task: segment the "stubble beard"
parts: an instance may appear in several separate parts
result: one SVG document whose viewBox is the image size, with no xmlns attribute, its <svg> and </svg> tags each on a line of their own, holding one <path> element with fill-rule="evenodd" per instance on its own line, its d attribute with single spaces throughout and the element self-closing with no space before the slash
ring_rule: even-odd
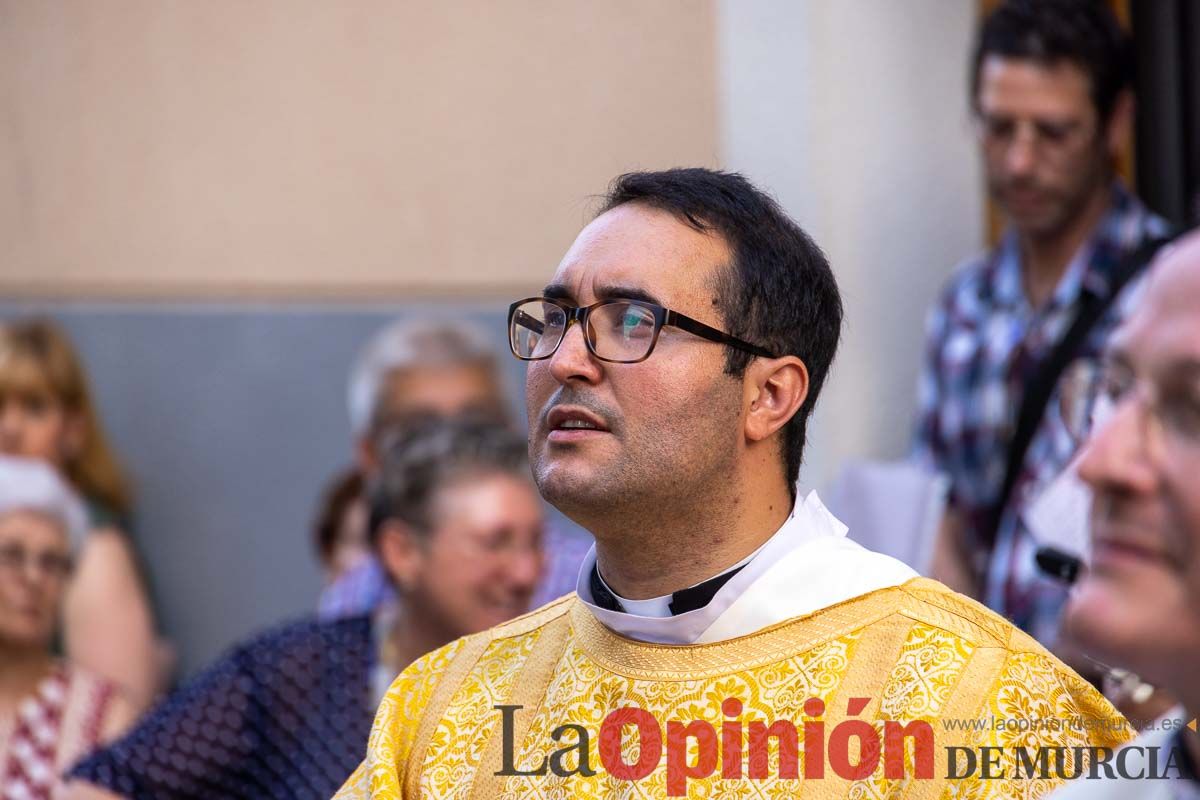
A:
<svg viewBox="0 0 1200 800">
<path fill-rule="evenodd" d="M 623 437 L 618 452 L 590 469 L 564 469 L 565 465 L 548 465 L 547 444 L 533 459 L 534 478 L 542 497 L 569 518 L 596 534 L 606 530 L 624 529 L 638 537 L 645 528 L 660 525 L 661 520 L 688 516 L 691 509 L 698 505 L 711 505 L 715 499 L 714 492 L 731 481 L 736 464 L 734 430 L 730 424 L 720 431 L 694 424 L 695 420 L 680 420 L 678 424 L 655 427 L 659 435 Z M 575 455 L 577 462 L 583 463 L 583 456 Z"/>
<path fill-rule="evenodd" d="M 1113 179 L 1112 172 L 1101 154 L 1096 154 L 1093 161 L 1089 161 L 1086 176 L 1074 185 L 1051 187 L 1051 208 L 1042 218 L 1024 223 L 1018 222 L 1003 202 L 1005 183 L 994 182 L 991 187 L 992 197 L 1003 209 L 1006 216 L 1016 224 L 1022 235 L 1032 240 L 1051 241 L 1065 234 L 1085 212 L 1096 192 L 1104 189 Z"/>
</svg>

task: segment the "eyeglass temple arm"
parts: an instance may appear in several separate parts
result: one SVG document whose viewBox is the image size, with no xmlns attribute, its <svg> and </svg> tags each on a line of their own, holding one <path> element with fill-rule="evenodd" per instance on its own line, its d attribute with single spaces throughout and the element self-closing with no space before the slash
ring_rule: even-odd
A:
<svg viewBox="0 0 1200 800">
<path fill-rule="evenodd" d="M 716 329 L 696 320 L 674 311 L 667 310 L 666 317 L 666 323 L 706 339 L 731 346 L 764 358 L 777 358 L 774 354 L 767 350 Z"/>
<path fill-rule="evenodd" d="M 535 318 L 522 310 L 517 309 L 514 314 L 514 322 L 529 328 L 539 335 L 543 334 L 545 330 L 545 326 L 544 322 Z"/>
</svg>

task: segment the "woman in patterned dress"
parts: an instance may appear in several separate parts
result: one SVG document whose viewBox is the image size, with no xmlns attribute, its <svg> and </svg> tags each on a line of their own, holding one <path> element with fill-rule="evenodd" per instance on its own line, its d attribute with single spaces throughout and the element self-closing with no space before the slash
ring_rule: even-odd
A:
<svg viewBox="0 0 1200 800">
<path fill-rule="evenodd" d="M 37 461 L 0 455 L 0 797 L 15 800 L 47 800 L 58 795 L 63 771 L 82 755 L 121 732 L 133 718 L 132 708 L 112 683 L 53 655 L 52 649 L 72 559 L 72 550 L 86 534 L 85 510 L 51 467 Z"/>
</svg>

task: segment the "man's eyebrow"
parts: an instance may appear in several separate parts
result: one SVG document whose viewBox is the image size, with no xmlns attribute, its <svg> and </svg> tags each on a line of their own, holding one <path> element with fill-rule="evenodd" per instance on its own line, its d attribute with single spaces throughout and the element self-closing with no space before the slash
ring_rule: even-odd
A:
<svg viewBox="0 0 1200 800">
<path fill-rule="evenodd" d="M 661 301 L 653 294 L 643 289 L 630 286 L 614 285 L 598 286 L 595 291 L 597 299 L 602 301 L 622 299 L 637 300 L 657 305 L 662 305 Z M 575 300 L 572 291 L 562 284 L 554 283 L 547 285 L 543 290 L 542 296 L 550 299 L 571 301 Z"/>
<path fill-rule="evenodd" d="M 565 300 L 574 300 L 569 288 L 562 284 L 553 283 L 546 285 L 542 291 L 542 296 L 550 299 Z"/>
<path fill-rule="evenodd" d="M 656 305 L 662 305 L 661 301 L 653 294 L 643 289 L 627 286 L 614 285 L 610 286 L 600 286 L 596 288 L 595 293 L 598 299 L 603 300 L 621 299 L 638 300 Z"/>
</svg>

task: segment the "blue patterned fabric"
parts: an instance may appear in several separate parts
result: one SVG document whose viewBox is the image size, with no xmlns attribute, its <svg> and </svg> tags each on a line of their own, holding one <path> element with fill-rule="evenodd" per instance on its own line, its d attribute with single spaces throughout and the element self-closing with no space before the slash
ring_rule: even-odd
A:
<svg viewBox="0 0 1200 800">
<path fill-rule="evenodd" d="M 375 707 L 371 693 L 371 675 L 376 659 L 370 616 L 361 616 L 333 622 L 306 620 L 269 631 L 235 647 L 206 670 L 151 710 L 129 734 L 79 762 L 69 774 L 133 800 L 277 798 L 328 800 L 357 766 L 365 751 Z"/>
<path fill-rule="evenodd" d="M 1167 235 L 1169 224 L 1151 213 L 1120 184 L 1114 184 L 1111 206 L 1088 242 L 1078 251 L 1049 301 L 1034 310 L 1024 292 L 1019 250 L 1014 232 L 1009 231 L 995 250 L 959 266 L 927 319 L 924 363 L 918 386 L 918 415 L 915 449 L 917 460 L 949 477 L 951 507 L 963 513 L 972 532 L 981 529 L 1002 487 L 1006 457 L 1023 391 L 1039 365 L 1066 332 L 1085 292 L 1103 296 L 1108 293 L 1108 276 L 1121 259 L 1149 238 Z M 1070 461 L 1076 446 L 1063 424 L 1054 397 L 1032 441 L 994 542 L 976 542 L 989 551 L 984 601 L 1047 645 L 1053 645 L 1066 592 L 1061 584 L 1041 576 L 1033 559 L 1037 546 L 1021 517 L 1021 511 Z M 1141 280 L 1130 284 L 1089 334 L 1082 355 L 1098 355 L 1114 328 L 1127 316 L 1140 293 Z"/>
</svg>

